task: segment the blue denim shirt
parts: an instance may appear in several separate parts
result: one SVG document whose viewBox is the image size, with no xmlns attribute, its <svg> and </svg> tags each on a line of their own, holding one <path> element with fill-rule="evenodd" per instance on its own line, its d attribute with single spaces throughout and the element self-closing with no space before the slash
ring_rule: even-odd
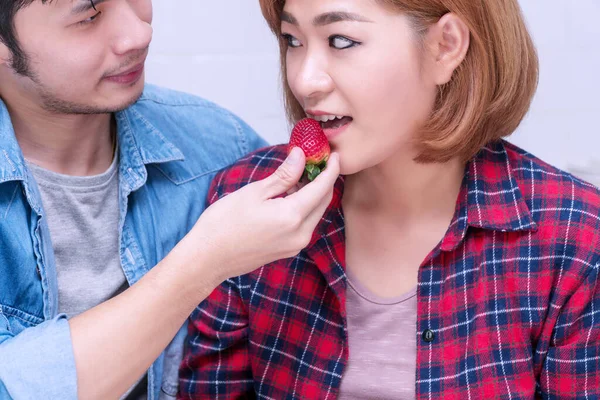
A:
<svg viewBox="0 0 600 400">
<path fill-rule="evenodd" d="M 131 286 L 161 260 L 192 227 L 205 207 L 205 200 L 209 185 L 215 173 L 249 152 L 267 145 L 249 126 L 235 116 L 212 103 L 192 96 L 148 85 L 139 101 L 116 115 L 119 143 L 120 261 L 127 280 Z M 0 399 L 77 399 L 77 379 L 69 327 L 66 316 L 57 313 L 57 277 L 52 245 L 38 187 L 26 165 L 15 136 L 6 105 L 0 101 Z M 148 370 L 148 399 L 169 398 L 177 393 L 177 375 L 186 329 L 185 324 L 172 342 Z"/>
</svg>

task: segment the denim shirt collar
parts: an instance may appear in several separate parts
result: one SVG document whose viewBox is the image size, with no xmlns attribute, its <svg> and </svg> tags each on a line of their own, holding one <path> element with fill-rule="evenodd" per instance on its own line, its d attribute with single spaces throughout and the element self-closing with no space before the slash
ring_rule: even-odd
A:
<svg viewBox="0 0 600 400">
<path fill-rule="evenodd" d="M 146 164 L 161 163 L 178 160 L 185 160 L 182 152 L 172 143 L 150 122 L 136 110 L 136 103 L 126 109 L 115 114 L 117 125 L 117 133 L 119 144 L 120 170 L 123 184 L 127 186 L 130 192 L 136 190 L 146 182 L 147 177 Z M 17 180 L 26 180 L 27 172 L 25 160 L 17 141 L 8 110 L 4 102 L 0 98 L 0 183 Z"/>
<path fill-rule="evenodd" d="M 0 183 L 17 180 L 24 180 L 26 174 L 24 157 L 16 139 L 10 116 L 4 102 L 0 98 Z"/>
<path fill-rule="evenodd" d="M 124 184 L 128 186 L 129 191 L 134 191 L 141 187 L 146 181 L 147 177 L 146 165 L 163 163 L 173 161 L 184 161 L 184 154 L 171 142 L 149 121 L 137 110 L 135 105 L 115 114 L 119 146 L 120 168 L 120 175 Z"/>
</svg>

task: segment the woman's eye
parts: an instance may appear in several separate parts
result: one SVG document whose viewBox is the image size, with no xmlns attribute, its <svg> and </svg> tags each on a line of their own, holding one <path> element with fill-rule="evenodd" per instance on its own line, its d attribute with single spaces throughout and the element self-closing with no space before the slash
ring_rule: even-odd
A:
<svg viewBox="0 0 600 400">
<path fill-rule="evenodd" d="M 301 45 L 300 41 L 291 35 L 289 34 L 282 34 L 283 39 L 284 39 L 289 47 L 294 48 L 300 47 Z"/>
<path fill-rule="evenodd" d="M 334 35 L 329 37 L 329 46 L 340 50 L 350 48 L 359 45 L 360 43 L 339 35 Z"/>
</svg>

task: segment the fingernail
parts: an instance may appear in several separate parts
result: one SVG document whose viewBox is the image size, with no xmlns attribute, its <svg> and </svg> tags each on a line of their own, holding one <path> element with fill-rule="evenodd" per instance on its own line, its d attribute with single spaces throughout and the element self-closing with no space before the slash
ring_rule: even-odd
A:
<svg viewBox="0 0 600 400">
<path fill-rule="evenodd" d="M 294 147 L 288 156 L 286 160 L 286 163 L 293 165 L 297 164 L 299 163 L 301 158 L 300 151 L 301 151 L 298 147 Z"/>
</svg>

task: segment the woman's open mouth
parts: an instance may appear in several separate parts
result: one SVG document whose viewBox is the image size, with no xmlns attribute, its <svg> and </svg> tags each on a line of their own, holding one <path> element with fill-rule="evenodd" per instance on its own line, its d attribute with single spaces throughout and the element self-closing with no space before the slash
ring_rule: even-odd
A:
<svg viewBox="0 0 600 400">
<path fill-rule="evenodd" d="M 310 115 L 310 113 L 307 113 L 309 117 L 314 119 L 319 122 L 321 126 L 324 130 L 329 129 L 336 129 L 341 127 L 353 121 L 352 117 L 347 116 L 327 114 L 317 115 Z"/>
<path fill-rule="evenodd" d="M 331 139 L 339 134 L 346 129 L 353 120 L 353 118 L 349 116 L 327 114 L 320 112 L 313 114 L 307 111 L 307 115 L 312 118 L 319 122 L 325 133 L 328 138 Z"/>
</svg>

